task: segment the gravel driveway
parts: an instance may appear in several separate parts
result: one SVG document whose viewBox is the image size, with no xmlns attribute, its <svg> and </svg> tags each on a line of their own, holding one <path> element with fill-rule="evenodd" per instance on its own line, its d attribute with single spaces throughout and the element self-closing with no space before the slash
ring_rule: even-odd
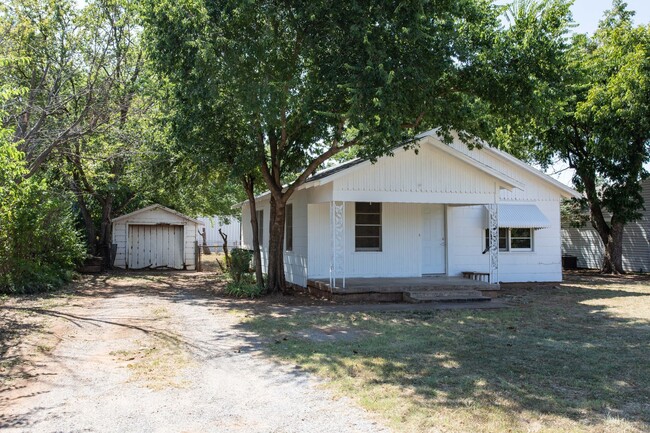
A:
<svg viewBox="0 0 650 433">
<path fill-rule="evenodd" d="M 36 309 L 60 340 L 54 349 L 35 363 L 33 377 L 24 388 L 14 389 L 4 397 L 0 427 L 5 432 L 287 432 L 381 432 L 389 431 L 347 398 L 335 398 L 312 377 L 294 366 L 280 365 L 265 357 L 261 350 L 265 343 L 240 326 L 240 314 L 233 313 L 232 303 L 195 288 L 205 283 L 196 273 L 173 273 L 151 276 L 126 273 L 92 280 L 87 290 L 82 290 L 59 305 L 43 306 Z"/>
</svg>

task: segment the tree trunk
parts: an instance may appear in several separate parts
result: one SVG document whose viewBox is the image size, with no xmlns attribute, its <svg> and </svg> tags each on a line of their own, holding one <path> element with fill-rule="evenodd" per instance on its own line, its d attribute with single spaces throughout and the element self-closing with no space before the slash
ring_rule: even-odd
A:
<svg viewBox="0 0 650 433">
<path fill-rule="evenodd" d="M 230 260 L 228 247 L 227 236 L 226 234 L 222 232 L 221 228 L 220 227 L 218 231 L 223 240 L 223 248 L 225 259 L 226 268 L 229 269 L 231 268 L 231 262 Z"/>
<path fill-rule="evenodd" d="M 269 223 L 270 225 L 269 247 L 268 254 L 268 273 L 267 290 L 271 293 L 284 292 L 286 288 L 286 283 L 284 271 L 284 241 L 285 219 L 285 212 L 286 206 L 285 201 L 276 200 L 272 195 Z"/>
<path fill-rule="evenodd" d="M 250 209 L 250 220 L 252 232 L 253 244 L 253 253 L 255 265 L 256 281 L 259 288 L 264 286 L 259 238 L 258 233 L 258 227 L 256 203 L 254 191 L 254 178 L 246 176 L 242 182 L 248 198 Z"/>
<path fill-rule="evenodd" d="M 112 245 L 112 229 L 111 222 L 112 204 L 113 202 L 112 197 L 108 197 L 105 201 L 102 202 L 102 217 L 100 226 L 99 243 L 99 251 L 103 259 L 103 264 L 105 268 L 112 269 L 111 255 Z"/>
<path fill-rule="evenodd" d="M 601 272 L 608 274 L 623 274 L 624 272 L 622 265 L 622 247 L 624 224 L 620 223 L 612 223 L 609 233 L 606 239 L 605 248 Z"/>
<path fill-rule="evenodd" d="M 97 240 L 94 222 L 91 215 L 87 208 L 84 200 L 78 197 L 78 203 L 83 220 L 84 224 L 86 238 L 87 252 L 92 255 L 96 255 L 97 251 Z"/>
<path fill-rule="evenodd" d="M 209 246 L 207 244 L 207 237 L 206 230 L 204 227 L 199 233 L 202 239 L 202 246 L 203 254 L 206 255 L 210 255 L 211 253 Z"/>
<path fill-rule="evenodd" d="M 72 189 L 75 194 L 79 208 L 83 221 L 86 240 L 87 252 L 92 255 L 97 254 L 97 241 L 95 225 L 85 200 L 83 196 L 83 192 L 79 189 L 75 180 L 71 184 Z"/>
<path fill-rule="evenodd" d="M 618 274 L 624 273 L 622 266 L 622 240 L 624 224 L 617 221 L 616 212 L 612 216 L 610 224 L 608 224 L 604 216 L 603 211 L 602 204 L 598 195 L 596 184 L 596 175 L 583 169 L 578 174 L 583 183 L 585 192 L 590 210 L 590 217 L 592 225 L 598 233 L 605 248 L 601 272 L 607 274 L 613 273 Z"/>
</svg>

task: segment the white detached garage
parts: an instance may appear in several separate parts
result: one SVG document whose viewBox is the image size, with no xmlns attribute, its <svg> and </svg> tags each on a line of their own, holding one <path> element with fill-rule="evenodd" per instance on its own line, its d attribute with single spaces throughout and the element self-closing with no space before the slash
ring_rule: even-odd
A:
<svg viewBox="0 0 650 433">
<path fill-rule="evenodd" d="M 116 247 L 114 266 L 118 268 L 131 269 L 159 268 L 182 269 L 195 270 L 195 244 L 197 240 L 199 228 L 203 223 L 159 204 L 155 204 L 119 217 L 113 220 L 113 243 Z"/>
</svg>

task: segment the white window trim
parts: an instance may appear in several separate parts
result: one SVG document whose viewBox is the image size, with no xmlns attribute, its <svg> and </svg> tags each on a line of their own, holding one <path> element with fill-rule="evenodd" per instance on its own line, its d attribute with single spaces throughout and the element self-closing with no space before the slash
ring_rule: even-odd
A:
<svg viewBox="0 0 650 433">
<path fill-rule="evenodd" d="M 258 235 L 258 241 L 260 246 L 260 250 L 262 250 L 263 249 L 264 241 L 263 237 L 264 233 L 264 226 L 263 222 L 264 218 L 264 213 L 263 209 L 259 209 L 261 210 L 256 210 L 257 215 Z"/>
<path fill-rule="evenodd" d="M 513 248 L 511 245 L 512 236 L 511 235 L 511 228 L 506 228 L 506 248 L 504 249 L 499 248 L 499 253 L 513 253 L 530 252 L 534 252 L 534 236 L 535 230 L 532 228 L 527 228 L 530 232 L 531 248 Z M 483 250 L 487 252 L 488 244 L 488 236 L 484 234 L 483 239 Z M 514 239 L 527 239 L 522 237 L 518 237 Z M 485 233 L 490 229 L 485 229 Z"/>
<path fill-rule="evenodd" d="M 294 222 L 293 215 L 293 204 L 289 202 L 286 206 L 285 215 L 285 252 L 292 252 L 294 247 L 293 242 L 294 244 L 293 229 Z M 287 216 L 290 210 L 291 214 L 291 224 L 290 227 L 287 223 Z M 291 232 L 291 245 L 288 245 L 288 236 L 290 230 Z"/>
<path fill-rule="evenodd" d="M 354 214 L 355 218 L 354 223 L 354 240 L 355 244 L 354 253 L 383 253 L 383 203 L 378 201 L 379 207 L 379 224 L 357 224 L 356 221 L 357 214 L 356 207 L 356 203 L 355 201 Z M 356 238 L 357 240 L 356 230 L 358 226 L 368 226 L 379 227 L 379 247 L 362 247 L 360 248 L 356 247 Z M 366 213 L 361 212 L 362 215 Z"/>
<path fill-rule="evenodd" d="M 512 229 L 508 229 L 508 243 L 509 251 L 514 252 L 530 252 L 534 251 L 534 228 L 528 228 L 530 235 L 529 237 L 515 237 L 515 239 L 526 239 L 530 238 L 530 248 L 512 248 L 512 235 L 511 233 Z"/>
</svg>

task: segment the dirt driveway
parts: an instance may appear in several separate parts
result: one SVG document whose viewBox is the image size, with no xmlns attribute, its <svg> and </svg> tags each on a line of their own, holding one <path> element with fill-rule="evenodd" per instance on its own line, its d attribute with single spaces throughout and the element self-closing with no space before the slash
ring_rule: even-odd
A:
<svg viewBox="0 0 650 433">
<path fill-rule="evenodd" d="M 240 310 L 242 304 L 215 295 L 206 289 L 219 284 L 211 274 L 177 273 L 157 274 L 127 273 L 84 278 L 73 291 L 40 298 L 19 298 L 0 302 L 0 429 L 6 432 L 230 432 L 376 432 L 388 431 L 348 399 L 335 398 L 312 377 L 293 366 L 279 365 L 265 357 L 261 350 L 266 343 L 240 326 L 241 315 L 254 314 L 249 305 Z"/>
</svg>

